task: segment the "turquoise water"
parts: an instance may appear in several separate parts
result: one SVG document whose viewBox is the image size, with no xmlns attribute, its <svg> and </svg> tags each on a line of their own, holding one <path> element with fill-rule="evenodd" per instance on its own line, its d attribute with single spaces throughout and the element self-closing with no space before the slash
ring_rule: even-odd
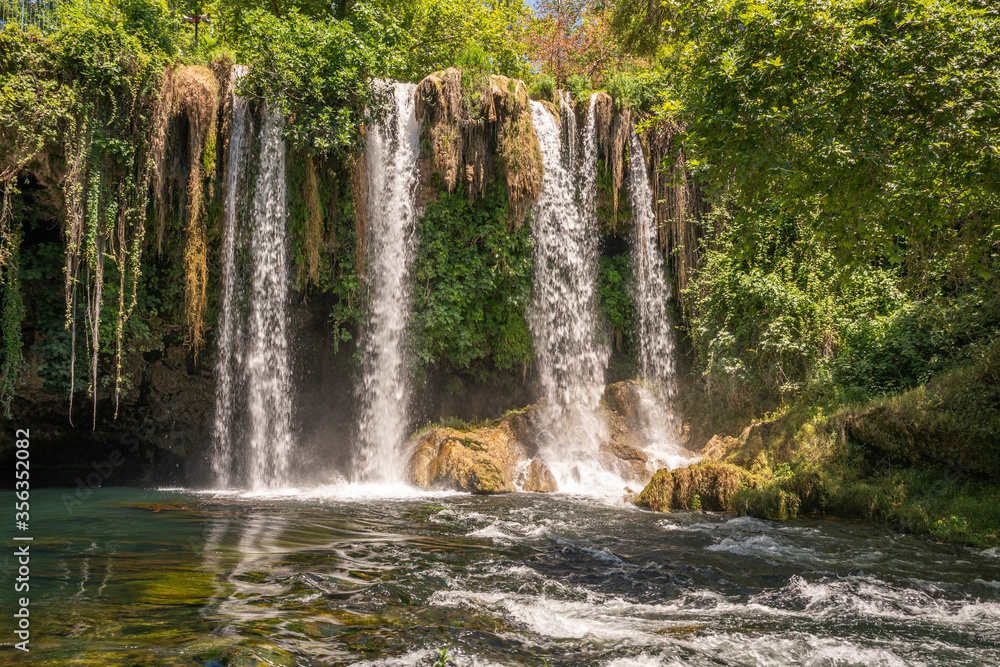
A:
<svg viewBox="0 0 1000 667">
<path fill-rule="evenodd" d="M 778 523 L 706 513 L 657 514 L 581 498 L 525 494 L 481 498 L 462 494 L 392 497 L 376 489 L 329 487 L 286 497 L 253 497 L 184 491 L 101 489 L 67 513 L 61 489 L 32 492 L 31 665 L 339 665 L 432 665 L 440 649 L 448 648 L 454 665 L 639 665 L 802 664 L 817 665 L 1000 664 L 1000 552 L 947 545 L 865 524 L 802 520 Z M 4 613 L 2 661 L 28 661 L 12 648 L 10 616 Z M 12 560 L 4 560 L 4 610 L 12 609 Z M 12 506 L 13 495 L 6 491 L 1 502 Z"/>
</svg>

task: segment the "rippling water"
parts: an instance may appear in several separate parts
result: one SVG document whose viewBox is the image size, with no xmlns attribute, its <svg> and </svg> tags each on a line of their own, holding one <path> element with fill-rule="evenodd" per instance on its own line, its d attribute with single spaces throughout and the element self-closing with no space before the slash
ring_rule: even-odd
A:
<svg viewBox="0 0 1000 667">
<path fill-rule="evenodd" d="M 451 494 L 425 495 L 376 487 L 340 486 L 280 496 L 245 496 L 183 491 L 99 490 L 67 513 L 62 490 L 33 492 L 32 605 L 33 663 L 123 665 L 303 664 L 432 665 L 439 649 L 448 648 L 455 665 L 641 665 L 798 664 L 819 665 L 1000 664 L 1000 554 L 899 535 L 865 524 L 802 520 L 777 523 L 705 513 L 657 514 L 580 498 L 526 494 L 492 497 Z M 10 622 L 4 621 L 5 658 L 12 656 Z M 13 595 L 4 581 L 5 610 Z M 10 581 L 12 559 L 3 562 Z"/>
</svg>

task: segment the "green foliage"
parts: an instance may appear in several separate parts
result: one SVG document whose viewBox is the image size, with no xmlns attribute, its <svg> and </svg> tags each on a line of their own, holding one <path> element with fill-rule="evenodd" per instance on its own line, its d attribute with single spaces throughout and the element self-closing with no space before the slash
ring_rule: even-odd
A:
<svg viewBox="0 0 1000 667">
<path fill-rule="evenodd" d="M 736 205 L 745 206 L 768 200 L 799 216 L 810 217 L 839 256 L 855 262 L 873 256 L 924 270 L 925 263 L 954 252 L 952 276 L 968 277 L 997 260 L 983 249 L 1000 237 L 994 217 L 1000 208 L 1000 151 L 1000 116 L 996 112 L 995 44 L 1000 42 L 1000 18 L 981 2 L 926 3 L 915 0 L 893 3 L 768 1 L 760 3 L 716 0 L 693 9 L 685 38 L 691 43 L 679 69 L 682 115 L 689 120 L 688 145 L 712 182 L 727 185 Z"/>
<path fill-rule="evenodd" d="M 443 648 L 438 650 L 438 656 L 433 665 L 433 667 L 446 667 L 451 662 L 452 658 L 448 654 L 450 649 L 446 648 Z"/>
<path fill-rule="evenodd" d="M 939 292 L 917 300 L 906 297 L 901 268 L 845 265 L 811 224 L 770 204 L 727 214 L 724 207 L 707 226 L 717 232 L 704 248 L 701 269 L 683 296 L 692 314 L 687 328 L 697 355 L 697 366 L 711 395 L 733 409 L 757 402 L 767 406 L 800 395 L 874 395 L 917 386 L 935 374 L 969 360 L 979 341 L 992 339 L 1000 329 L 1000 302 L 993 278 L 974 281 L 958 293 Z"/>
<path fill-rule="evenodd" d="M 64 171 L 65 221 L 63 227 L 66 238 L 65 274 L 67 327 L 74 332 L 78 282 L 90 283 L 81 291 L 79 305 L 88 311 L 87 324 L 92 334 L 87 349 L 91 362 L 91 393 L 99 381 L 98 355 L 111 353 L 115 360 L 112 372 L 116 398 L 121 387 L 122 351 L 137 293 L 150 169 L 148 137 L 162 72 L 173 50 L 169 17 L 163 4 L 144 0 L 87 3 L 80 1 L 63 4 L 59 12 L 59 30 L 46 39 L 8 27 L 2 33 L 3 47 L 0 52 L 0 146 L 10 158 L 0 175 L 4 190 L 9 192 L 14 178 L 35 157 L 45 166 L 55 161 Z M 8 293 L 13 314 L 19 299 Z M 5 238 L 10 239 L 8 219 L 3 219 Z M 49 155 L 56 146 L 64 149 L 62 155 Z M 13 209 L 4 208 L 4 217 Z"/>
<path fill-rule="evenodd" d="M 44 389 L 64 394 L 70 386 L 70 334 L 65 328 L 66 309 L 62 291 L 65 249 L 62 243 L 43 243 L 24 249 L 22 280 L 26 295 L 32 304 L 37 340 L 30 348 L 38 360 L 38 374 L 42 381 Z M 77 372 L 80 385 L 84 384 L 86 376 L 80 374 L 81 369 L 78 365 Z"/>
<path fill-rule="evenodd" d="M 593 90 L 593 86 L 590 78 L 583 75 L 573 74 L 566 79 L 565 84 L 565 88 L 572 94 L 573 98 L 579 102 L 586 102 L 589 98 Z"/>
<path fill-rule="evenodd" d="M 554 78 L 547 74 L 538 74 L 532 80 L 528 89 L 529 95 L 532 99 L 541 100 L 557 103 L 558 101 L 557 97 L 556 82 Z"/>
<path fill-rule="evenodd" d="M 610 329 L 610 338 L 615 348 L 621 350 L 634 348 L 635 317 L 633 298 L 633 287 L 634 279 L 628 254 L 600 257 L 598 269 L 598 299 L 600 309 Z"/>
<path fill-rule="evenodd" d="M 49 42 L 27 37 L 13 26 L 8 24 L 0 33 L 0 140 L 6 159 L 13 161 L 15 168 L 58 138 L 59 124 L 66 118 L 73 103 L 72 90 L 62 84 L 53 74 L 58 67 L 59 54 Z M 3 172 L 7 171 L 10 165 L 4 165 Z"/>
<path fill-rule="evenodd" d="M 527 224 L 517 230 L 509 229 L 505 197 L 500 184 L 492 184 L 483 199 L 470 201 L 464 192 L 440 193 L 437 201 L 429 204 L 417 224 L 418 249 L 413 268 L 414 296 L 415 301 L 413 319 L 418 358 L 425 364 L 438 364 L 448 369 L 481 377 L 489 376 L 495 369 L 510 369 L 529 364 L 534 357 L 530 335 L 524 316 L 531 289 L 531 241 Z"/>
<path fill-rule="evenodd" d="M 654 70 L 638 70 L 634 71 L 615 71 L 606 81 L 606 89 L 618 108 L 628 108 L 639 111 L 647 112 L 660 105 L 665 82 L 662 74 Z"/>
<path fill-rule="evenodd" d="M 285 135 L 292 149 L 305 151 L 311 155 L 346 157 L 360 146 L 359 126 L 368 111 L 377 112 L 383 107 L 369 83 L 371 78 L 386 76 L 398 62 L 403 35 L 388 14 L 368 5 L 358 5 L 343 19 L 314 19 L 294 9 L 280 17 L 261 9 L 250 11 L 243 18 L 243 39 L 238 45 L 238 56 L 251 68 L 240 84 L 241 92 L 280 107 L 287 121 Z"/>
<path fill-rule="evenodd" d="M 18 211 L 7 224 L 0 228 L 0 247 L 3 251 L 3 261 L 0 265 L 0 287 L 2 291 L 3 314 L 0 318 L 0 335 L 2 339 L 3 358 L 0 362 L 0 404 L 7 419 L 11 419 L 10 402 L 16 392 L 16 385 L 22 364 L 22 342 L 21 327 L 25 312 L 21 289 L 20 231 L 20 216 Z M 19 193 L 10 191 L 16 189 L 16 183 L 8 183 L 2 195 L 4 206 L 20 207 Z"/>
<path fill-rule="evenodd" d="M 617 0 L 613 4 L 611 27 L 622 47 L 629 52 L 647 56 L 656 55 L 663 41 L 677 36 L 678 28 L 684 25 L 686 3 L 679 0 L 661 0 L 657 3 L 646 0 Z"/>
<path fill-rule="evenodd" d="M 492 64 L 487 54 L 478 43 L 472 42 L 458 54 L 455 65 L 462 70 L 462 89 L 469 109 L 475 114 L 479 113 L 480 106 L 479 102 L 483 95 L 488 93 L 492 68 Z"/>
<path fill-rule="evenodd" d="M 378 4 L 397 17 L 404 37 L 400 47 L 401 57 L 389 74 L 396 79 L 415 81 L 432 72 L 454 64 L 459 60 L 460 54 L 472 48 L 480 49 L 487 58 L 492 72 L 510 77 L 524 77 L 527 73 L 523 42 L 519 38 L 524 25 L 527 9 L 523 0 L 486 1 L 482 0 L 379 0 Z"/>
</svg>

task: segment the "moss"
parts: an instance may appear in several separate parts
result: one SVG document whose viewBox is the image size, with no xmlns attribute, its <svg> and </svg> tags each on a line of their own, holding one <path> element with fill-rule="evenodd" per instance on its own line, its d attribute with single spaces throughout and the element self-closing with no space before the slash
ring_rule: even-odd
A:
<svg viewBox="0 0 1000 667">
<path fill-rule="evenodd" d="M 186 241 L 184 253 L 185 285 L 185 316 L 187 328 L 187 343 L 196 353 L 203 343 L 205 311 L 207 306 L 208 264 L 207 233 L 204 213 L 203 182 L 205 175 L 203 160 L 206 146 L 215 134 L 218 103 L 218 82 L 210 69 L 202 66 L 183 67 L 177 71 L 175 81 L 177 110 L 187 118 L 188 126 L 190 171 L 187 187 L 187 208 Z"/>
<path fill-rule="evenodd" d="M 670 471 L 663 469 L 656 472 L 651 480 L 640 494 L 635 504 L 657 511 L 667 511 L 671 508 L 678 509 L 703 509 L 713 511 L 727 511 L 730 507 L 730 502 L 734 494 L 752 483 L 752 475 L 747 471 L 730 463 L 708 462 Z"/>
<path fill-rule="evenodd" d="M 635 502 L 636 506 L 645 507 L 657 512 L 669 512 L 672 505 L 673 493 L 673 476 L 671 470 L 661 469 L 654 474 L 651 480 L 643 489 Z"/>
<path fill-rule="evenodd" d="M 206 138 L 203 151 L 202 160 L 202 165 L 203 173 L 208 176 L 214 173 L 216 169 L 216 162 L 217 158 L 216 151 L 216 132 L 211 132 Z"/>
<path fill-rule="evenodd" d="M 728 510 L 732 496 L 739 490 L 751 484 L 752 480 L 750 473 L 740 467 L 724 463 L 709 462 L 701 463 L 674 471 L 674 486 L 673 507 L 687 509 L 692 506 L 692 497 L 698 496 L 702 509 L 717 511 Z"/>
<path fill-rule="evenodd" d="M 495 424 L 493 420 L 475 418 L 466 420 L 456 417 L 449 417 L 443 419 L 429 422 L 418 428 L 411 434 L 410 440 L 429 431 L 435 429 L 443 428 L 466 433 L 478 430 Z"/>
<path fill-rule="evenodd" d="M 733 513 L 739 516 L 749 516 L 767 519 L 787 519 L 797 515 L 800 507 L 799 497 L 794 493 L 785 490 L 776 485 L 771 485 L 764 488 L 748 488 L 737 491 L 731 498 L 731 505 Z"/>
<path fill-rule="evenodd" d="M 995 471 L 997 421 L 998 343 L 991 344 L 970 365 L 944 373 L 919 388 L 857 406 L 792 404 L 745 427 L 739 437 L 713 436 L 702 454 L 706 459 L 745 468 L 750 482 L 729 499 L 733 512 L 772 519 L 790 517 L 799 512 L 821 512 L 829 516 L 885 522 L 907 532 L 930 535 L 939 540 L 989 547 L 1000 545 L 1000 490 Z M 683 506 L 683 499 L 698 493 L 706 505 L 695 471 L 673 471 L 673 507 Z"/>
<path fill-rule="evenodd" d="M 888 458 L 893 461 L 920 467 L 944 465 L 990 475 L 1000 475 L 1000 448 L 996 445 L 1000 432 L 1000 341 L 991 345 L 973 364 L 946 373 L 924 386 L 890 397 L 878 400 L 864 409 L 850 412 L 845 419 L 846 435 L 866 447 L 871 458 Z"/>
</svg>

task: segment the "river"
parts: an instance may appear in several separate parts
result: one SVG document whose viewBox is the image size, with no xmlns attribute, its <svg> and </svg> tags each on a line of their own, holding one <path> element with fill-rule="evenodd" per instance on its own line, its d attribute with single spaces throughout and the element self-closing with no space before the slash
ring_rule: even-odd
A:
<svg viewBox="0 0 1000 667">
<path fill-rule="evenodd" d="M 840 665 L 1000 664 L 1000 551 L 941 544 L 871 524 L 809 519 L 775 522 L 700 512 L 652 513 L 619 503 L 565 495 L 517 494 L 489 497 L 455 493 L 423 494 L 403 488 L 343 484 L 280 494 L 256 495 L 179 490 L 99 489 L 76 504 L 72 492 L 45 489 L 32 494 L 31 604 L 33 664 L 168 665 L 432 665 L 444 648 L 455 665 Z"/>
</svg>

